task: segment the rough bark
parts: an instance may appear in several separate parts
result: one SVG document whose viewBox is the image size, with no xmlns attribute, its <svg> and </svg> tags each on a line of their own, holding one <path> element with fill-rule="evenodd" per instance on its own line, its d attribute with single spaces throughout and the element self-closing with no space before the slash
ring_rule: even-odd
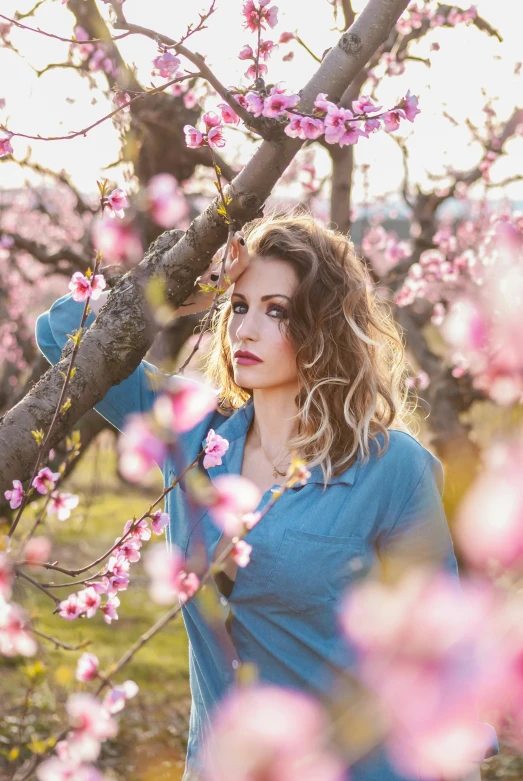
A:
<svg viewBox="0 0 523 781">
<path fill-rule="evenodd" d="M 176 309 L 189 296 L 197 276 L 205 270 L 214 254 L 226 239 L 227 226 L 216 212 L 218 204 L 216 200 L 193 222 L 185 234 L 178 231 L 162 234 L 137 267 L 122 277 L 93 324 L 84 334 L 76 362 L 77 370 L 70 387 L 71 408 L 59 419 L 50 443 L 56 443 L 85 412 L 102 399 L 111 386 L 119 383 L 134 371 L 151 345 L 159 328 L 148 314 L 145 293 L 146 284 L 153 278 L 164 277 L 168 296 Z M 408 4 L 408 0 L 371 0 L 348 32 L 344 33 L 302 91 L 301 108 L 309 112 L 318 93 L 326 92 L 331 100 L 338 101 L 372 55 L 388 36 L 395 23 Z M 37 446 L 31 433 L 33 429 L 48 429 L 58 401 L 63 381 L 60 372 L 66 369 L 72 345 L 68 344 L 59 363 L 50 369 L 30 393 L 0 420 L 0 490 L 5 490 L 14 478 L 23 480 L 28 476 L 36 458 Z M 273 139 L 263 141 L 250 161 L 227 188 L 232 200 L 228 208 L 236 226 L 241 226 L 258 215 L 267 197 L 301 146 L 302 140 L 288 138 L 282 131 Z"/>
</svg>

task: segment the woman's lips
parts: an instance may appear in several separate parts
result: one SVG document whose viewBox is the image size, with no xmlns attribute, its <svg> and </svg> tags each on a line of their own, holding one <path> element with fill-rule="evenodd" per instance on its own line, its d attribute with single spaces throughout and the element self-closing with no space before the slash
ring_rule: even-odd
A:
<svg viewBox="0 0 523 781">
<path fill-rule="evenodd" d="M 252 365 L 261 363 L 263 361 L 244 356 L 237 356 L 239 357 L 235 357 L 236 362 L 240 364 L 247 365 Z"/>
</svg>

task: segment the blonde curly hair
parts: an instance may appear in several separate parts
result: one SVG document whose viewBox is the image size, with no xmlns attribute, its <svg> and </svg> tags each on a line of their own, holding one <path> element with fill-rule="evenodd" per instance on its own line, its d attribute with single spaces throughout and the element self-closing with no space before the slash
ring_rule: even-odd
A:
<svg viewBox="0 0 523 781">
<path fill-rule="evenodd" d="M 294 210 L 284 213 L 271 213 L 244 226 L 244 235 L 249 255 L 281 259 L 291 264 L 298 278 L 298 284 L 289 307 L 287 321 L 281 323 L 295 351 L 300 390 L 295 400 L 298 410 L 299 434 L 287 443 L 289 450 L 296 450 L 311 468 L 320 463 L 326 484 L 331 476 L 340 474 L 352 465 L 360 453 L 364 463 L 370 456 L 370 443 L 375 440 L 380 457 L 389 445 L 388 429 L 395 428 L 411 433 L 406 420 L 411 411 L 408 403 L 407 368 L 402 337 L 388 304 L 377 297 L 364 263 L 356 256 L 351 240 L 344 234 L 327 228 L 309 213 Z M 219 410 L 228 416 L 252 396 L 252 391 L 236 385 L 226 328 L 232 308 L 230 299 L 226 296 L 212 319 L 209 349 L 204 364 L 204 374 L 219 392 Z M 384 437 L 383 448 L 376 437 L 381 433 Z"/>
</svg>

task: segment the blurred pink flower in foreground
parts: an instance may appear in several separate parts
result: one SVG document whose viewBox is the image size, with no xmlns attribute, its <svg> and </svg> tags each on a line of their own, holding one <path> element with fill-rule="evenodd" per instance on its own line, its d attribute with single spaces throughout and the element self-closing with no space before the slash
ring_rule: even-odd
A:
<svg viewBox="0 0 523 781">
<path fill-rule="evenodd" d="M 214 781 L 251 781 L 256 778 L 265 781 L 341 781 L 349 778 L 340 759 L 325 749 L 322 740 L 328 728 L 327 718 L 317 702 L 302 692 L 268 685 L 254 685 L 235 690 L 222 700 L 204 742 L 205 746 L 201 758 L 205 770 Z"/>
<path fill-rule="evenodd" d="M 86 652 L 85 651 L 77 662 L 76 673 L 76 680 L 83 682 L 87 682 L 92 680 L 98 676 L 99 664 L 98 658 L 93 654 Z"/>
<path fill-rule="evenodd" d="M 118 440 L 119 468 L 125 478 L 131 482 L 139 482 L 155 464 L 160 465 L 163 461 L 167 453 L 167 444 L 157 434 L 148 419 L 140 414 L 132 414 L 127 417 L 123 434 Z"/>
<path fill-rule="evenodd" d="M 493 445 L 485 455 L 486 467 L 484 471 L 477 479 L 460 506 L 455 529 L 456 539 L 465 558 L 474 566 L 484 568 L 491 564 L 496 564 L 500 573 L 506 568 L 521 567 L 523 562 L 523 429 L 510 441 Z"/>
<path fill-rule="evenodd" d="M 206 438 L 205 453 L 203 464 L 204 470 L 222 464 L 222 457 L 229 448 L 229 442 L 218 434 L 212 429 L 210 429 Z"/>
<path fill-rule="evenodd" d="M 184 569 L 184 559 L 180 550 L 175 545 L 169 553 L 163 546 L 156 545 L 144 555 L 144 566 L 151 579 L 150 594 L 154 602 L 163 605 L 173 604 L 178 598 L 182 604 L 194 595 L 199 586 L 199 578 L 192 572 L 187 573 Z"/>
<path fill-rule="evenodd" d="M 23 608 L 14 603 L 8 603 L 0 599 L 0 655 L 11 657 L 19 654 L 23 656 L 33 656 L 37 650 L 37 645 L 31 633 L 25 628 L 28 623 L 28 617 Z"/>
<path fill-rule="evenodd" d="M 10 599 L 14 574 L 11 561 L 7 555 L 0 551 L 0 601 L 5 600 L 6 601 Z"/>
<path fill-rule="evenodd" d="M 138 233 L 132 223 L 118 222 L 106 217 L 102 218 L 98 217 L 93 220 L 91 232 L 93 243 L 96 249 L 102 253 L 105 262 L 120 263 L 132 265 L 140 261 L 143 256 L 143 247 Z"/>
<path fill-rule="evenodd" d="M 52 548 L 51 540 L 43 536 L 38 536 L 30 538 L 23 549 L 23 557 L 25 562 L 33 564 L 37 563 L 48 562 Z"/>
<path fill-rule="evenodd" d="M 342 629 L 358 651 L 360 676 L 363 682 L 377 694 L 389 724 L 386 746 L 391 759 L 400 772 L 430 779 L 436 776 L 458 779 L 470 772 L 472 763 L 482 760 L 493 744 L 494 734 L 491 727 L 478 720 L 478 694 L 483 680 L 488 679 L 491 655 L 480 650 L 480 640 L 501 605 L 489 583 L 480 581 L 468 581 L 461 584 L 450 574 L 418 569 L 407 574 L 393 587 L 377 581 L 368 582 L 347 594 L 339 615 Z"/>
<path fill-rule="evenodd" d="M 244 532 L 244 526 L 242 516 L 255 511 L 262 497 L 261 491 L 253 482 L 244 477 L 234 474 L 223 474 L 214 478 L 213 482 L 216 492 L 213 503 L 209 506 L 209 513 L 214 523 L 232 538 Z"/>
<path fill-rule="evenodd" d="M 175 383 L 165 392 L 160 395 L 154 405 L 154 415 L 157 422 L 172 432 L 179 434 L 190 430 L 200 422 L 217 407 L 217 396 L 215 391 L 209 387 L 177 376 Z"/>
<path fill-rule="evenodd" d="M 161 173 L 152 177 L 148 183 L 146 193 L 148 210 L 153 220 L 162 227 L 169 229 L 179 226 L 187 220 L 189 213 L 189 208 L 186 200 L 174 176 L 167 173 Z"/>
<path fill-rule="evenodd" d="M 55 490 L 51 495 L 47 509 L 47 515 L 50 516 L 56 514 L 59 521 L 67 520 L 70 517 L 72 509 L 76 508 L 79 502 L 79 496 L 77 495 L 66 493 L 61 493 Z"/>
</svg>

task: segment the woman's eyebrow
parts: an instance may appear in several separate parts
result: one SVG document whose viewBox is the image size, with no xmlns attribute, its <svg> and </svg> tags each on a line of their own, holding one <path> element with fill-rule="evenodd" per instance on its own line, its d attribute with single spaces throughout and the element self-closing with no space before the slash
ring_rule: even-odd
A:
<svg viewBox="0 0 523 781">
<path fill-rule="evenodd" d="M 289 300 L 290 302 L 291 298 L 283 294 L 268 294 L 263 296 L 262 296 L 260 300 L 265 301 L 271 298 L 276 297 L 283 297 Z M 236 296 L 242 298 L 242 299 L 247 300 L 245 296 L 240 293 L 234 292 L 233 291 L 232 296 Z"/>
</svg>

